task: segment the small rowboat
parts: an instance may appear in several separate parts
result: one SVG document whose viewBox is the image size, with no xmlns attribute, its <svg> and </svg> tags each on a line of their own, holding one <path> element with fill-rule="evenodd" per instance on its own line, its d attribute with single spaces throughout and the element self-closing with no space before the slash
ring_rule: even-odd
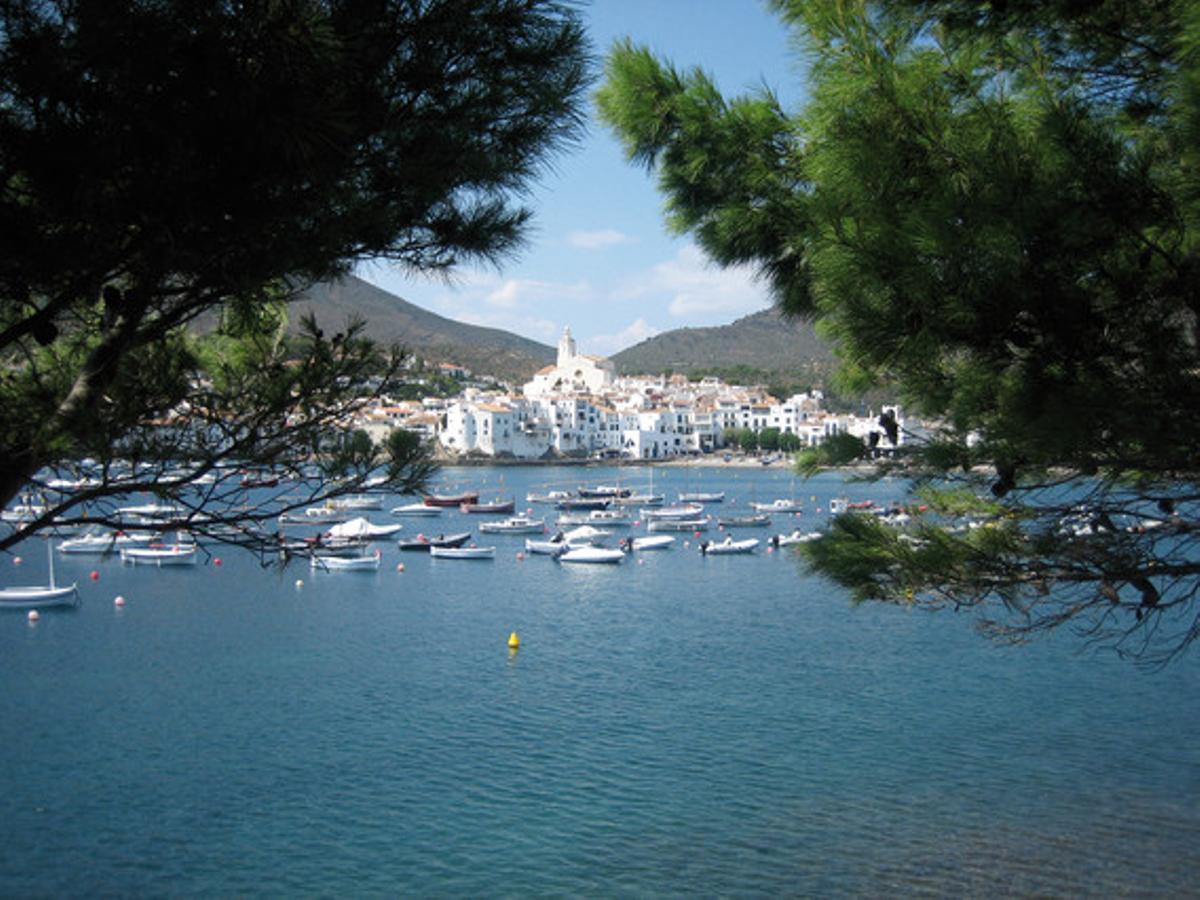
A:
<svg viewBox="0 0 1200 900">
<path fill-rule="evenodd" d="M 571 549 L 554 557 L 561 563 L 615 564 L 620 563 L 624 558 L 624 553 L 620 550 L 591 546 L 585 546 Z"/>
<path fill-rule="evenodd" d="M 648 535 L 646 536 L 632 538 L 628 543 L 629 548 L 635 551 L 663 549 L 669 549 L 676 539 L 672 536 L 668 535 Z"/>
<path fill-rule="evenodd" d="M 447 559 L 465 559 L 470 560 L 494 558 L 495 547 L 431 547 L 429 552 L 432 557 Z"/>
<path fill-rule="evenodd" d="M 515 507 L 515 499 L 500 500 L 490 503 L 467 502 L 460 505 L 460 511 L 464 513 L 473 514 L 495 514 L 510 513 L 514 511 Z"/>
<path fill-rule="evenodd" d="M 16 586 L 0 588 L 0 608 L 23 609 L 32 609 L 59 606 L 77 605 L 79 601 L 76 582 L 66 586 L 58 586 L 55 581 L 53 552 L 48 541 L 47 548 L 50 582 L 48 586 Z"/>
<path fill-rule="evenodd" d="M 340 556 L 314 555 L 311 559 L 311 568 L 316 569 L 323 569 L 329 571 L 370 571 L 377 570 L 381 563 L 381 555 L 378 551 L 372 555 L 345 557 Z"/>
<path fill-rule="evenodd" d="M 126 548 L 120 551 L 121 561 L 126 564 L 141 565 L 151 565 L 160 567 L 170 565 L 195 565 L 197 548 L 195 543 L 181 544 Z"/>
<path fill-rule="evenodd" d="M 398 546 L 401 551 L 420 551 L 427 552 L 436 547 L 452 548 L 461 546 L 469 540 L 470 532 L 449 535 L 440 535 L 430 538 L 420 533 L 415 539 L 398 541 Z"/>
<path fill-rule="evenodd" d="M 701 492 L 679 493 L 678 498 L 680 503 L 694 503 L 723 502 L 725 496 L 725 492 Z"/>
<path fill-rule="evenodd" d="M 439 507 L 448 508 L 459 507 L 464 504 L 472 503 L 476 503 L 479 498 L 478 492 L 468 492 L 455 495 L 435 495 L 437 494 L 426 495 L 423 499 L 424 505 L 434 507 Z"/>
<path fill-rule="evenodd" d="M 765 514 L 758 514 L 754 515 L 732 516 L 722 516 L 717 519 L 718 525 L 725 527 L 768 527 L 771 523 L 770 515 Z"/>
</svg>

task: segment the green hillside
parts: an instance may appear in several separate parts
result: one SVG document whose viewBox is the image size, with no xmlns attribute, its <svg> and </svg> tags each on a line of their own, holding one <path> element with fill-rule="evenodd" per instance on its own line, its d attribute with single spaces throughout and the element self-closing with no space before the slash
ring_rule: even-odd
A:
<svg viewBox="0 0 1200 900">
<path fill-rule="evenodd" d="M 676 329 L 656 336 L 618 353 L 612 359 L 620 374 L 679 372 L 691 374 L 722 370 L 751 369 L 776 380 L 807 381 L 821 378 L 832 368 L 833 358 L 830 350 L 816 335 L 809 323 L 784 319 L 772 308 L 741 318 L 726 326 Z"/>
<path fill-rule="evenodd" d="M 319 284 L 306 291 L 290 308 L 291 328 L 295 329 L 303 315 L 311 311 L 321 328 L 328 332 L 342 329 L 348 319 L 355 316 L 369 322 L 368 335 L 381 344 L 396 343 L 430 362 L 450 362 L 462 365 L 476 373 L 519 383 L 529 379 L 537 370 L 554 361 L 556 349 L 502 330 L 461 323 L 436 315 L 351 275 L 336 282 Z"/>
</svg>

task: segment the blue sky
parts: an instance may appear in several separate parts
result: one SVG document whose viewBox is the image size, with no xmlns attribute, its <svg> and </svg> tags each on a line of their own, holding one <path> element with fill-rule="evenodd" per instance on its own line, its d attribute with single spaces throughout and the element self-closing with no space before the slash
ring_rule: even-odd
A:
<svg viewBox="0 0 1200 900">
<path fill-rule="evenodd" d="M 591 118 L 583 144 L 558 155 L 527 201 L 535 211 L 534 228 L 525 251 L 499 269 L 460 269 L 450 282 L 412 279 L 380 264 L 361 268 L 360 276 L 423 308 L 458 321 L 499 328 L 554 346 L 564 326 L 570 326 L 582 352 L 610 355 L 652 335 L 680 327 L 722 325 L 771 305 L 765 289 L 746 271 L 719 270 L 707 262 L 690 240 L 667 234 L 653 176 L 629 165 L 608 130 Z M 799 65 L 780 21 L 758 0 L 595 0 L 582 9 L 595 53 L 601 59 L 613 42 L 627 35 L 683 69 L 702 66 L 727 96 L 748 92 L 765 83 L 790 107 L 803 95 Z"/>
</svg>

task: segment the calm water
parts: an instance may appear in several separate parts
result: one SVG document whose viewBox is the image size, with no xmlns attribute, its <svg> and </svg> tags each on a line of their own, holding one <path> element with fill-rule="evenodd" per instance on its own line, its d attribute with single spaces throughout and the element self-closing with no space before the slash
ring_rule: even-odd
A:
<svg viewBox="0 0 1200 900">
<path fill-rule="evenodd" d="M 27 623 L 21 613 L 0 616 L 0 895 L 176 894 L 473 895 L 1196 895 L 1200 890 L 1200 657 L 1194 653 L 1163 673 L 1144 674 L 1107 656 L 1081 655 L 1068 635 L 1018 650 L 997 649 L 975 636 L 967 616 L 915 614 L 877 604 L 854 608 L 831 586 L 803 574 L 787 552 L 707 559 L 682 546 L 613 567 L 568 567 L 544 557 L 515 558 L 524 537 L 493 535 L 494 562 L 456 562 L 386 548 L 380 572 L 324 574 L 296 566 L 277 573 L 235 554 L 191 570 L 124 568 L 116 561 L 59 558 L 58 576 L 81 580 L 84 605 Z M 657 470 L 655 490 L 728 490 L 731 507 L 792 494 L 792 480 L 781 472 Z M 523 498 L 528 489 L 615 481 L 615 470 L 449 469 L 441 480 Z M 834 494 L 886 499 L 897 486 L 849 486 L 823 478 L 794 486 L 809 504 L 804 523 Z M 451 512 L 438 523 L 407 520 L 406 534 L 480 521 Z M 37 580 L 37 551 L 29 551 L 22 578 L 3 572 L 4 583 Z M 514 629 L 523 643 L 515 655 L 505 645 Z"/>
</svg>

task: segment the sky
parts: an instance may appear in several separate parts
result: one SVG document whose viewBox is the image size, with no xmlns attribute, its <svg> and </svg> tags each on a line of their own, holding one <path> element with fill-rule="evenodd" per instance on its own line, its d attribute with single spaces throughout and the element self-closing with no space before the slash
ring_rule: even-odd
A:
<svg viewBox="0 0 1200 900">
<path fill-rule="evenodd" d="M 589 92 L 587 132 L 578 146 L 559 152 L 525 200 L 535 214 L 529 242 L 520 255 L 497 268 L 461 268 L 450 281 L 415 279 L 383 264 L 368 264 L 357 271 L 362 278 L 440 316 L 471 324 L 498 328 L 553 346 L 568 325 L 582 353 L 609 356 L 654 335 L 677 328 L 723 325 L 770 306 L 767 290 L 746 270 L 722 270 L 709 263 L 689 238 L 669 235 L 664 224 L 663 203 L 651 174 L 626 162 L 622 148 L 595 116 Z M 791 109 L 803 95 L 798 59 L 788 46 L 787 31 L 761 0 L 592 0 L 582 10 L 594 53 L 600 61 L 613 42 L 627 36 L 683 70 L 701 66 L 727 97 L 753 91 L 765 84 Z"/>
</svg>

